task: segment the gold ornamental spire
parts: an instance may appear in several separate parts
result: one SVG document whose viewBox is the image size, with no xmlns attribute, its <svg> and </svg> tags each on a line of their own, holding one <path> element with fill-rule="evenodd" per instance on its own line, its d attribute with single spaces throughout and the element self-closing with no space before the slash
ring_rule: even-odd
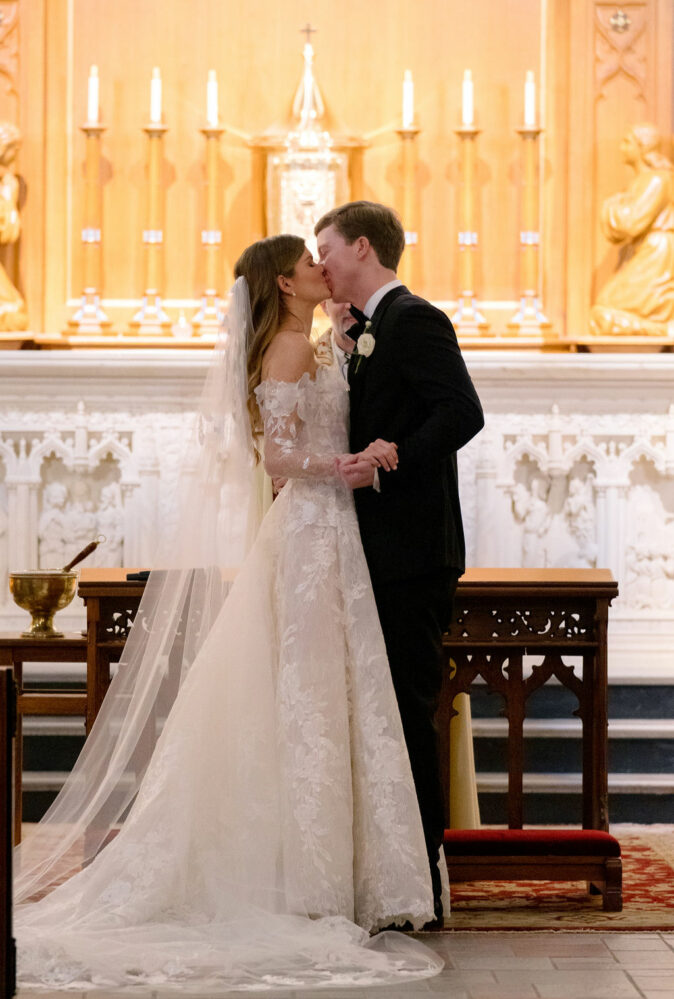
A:
<svg viewBox="0 0 674 999">
<path fill-rule="evenodd" d="M 304 137 L 303 145 L 316 144 L 318 127 L 325 110 L 322 97 L 314 75 L 313 65 L 314 51 L 310 36 L 317 31 L 308 23 L 300 32 L 306 35 L 306 41 L 303 48 L 304 67 L 301 79 L 297 89 L 293 103 L 293 114 L 298 123 L 297 130 L 300 136 Z"/>
</svg>

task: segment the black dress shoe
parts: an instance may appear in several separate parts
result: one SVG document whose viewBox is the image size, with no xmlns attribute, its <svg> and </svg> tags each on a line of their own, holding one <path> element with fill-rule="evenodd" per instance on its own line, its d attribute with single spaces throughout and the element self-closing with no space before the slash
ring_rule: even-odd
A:
<svg viewBox="0 0 674 999">
<path fill-rule="evenodd" d="M 427 922 L 421 927 L 420 932 L 434 932 L 444 930 L 444 918 L 441 911 L 440 915 L 436 915 L 434 919 Z M 395 931 L 408 933 L 415 932 L 412 923 L 407 920 L 400 924 L 391 923 L 379 929 L 375 932 Z"/>
<path fill-rule="evenodd" d="M 408 919 L 401 924 L 391 923 L 374 932 L 378 933 L 390 931 L 407 932 L 413 932 L 413 925 Z"/>
<path fill-rule="evenodd" d="M 426 923 L 422 928 L 422 932 L 431 932 L 444 930 L 444 917 L 442 913 L 434 919 Z"/>
</svg>

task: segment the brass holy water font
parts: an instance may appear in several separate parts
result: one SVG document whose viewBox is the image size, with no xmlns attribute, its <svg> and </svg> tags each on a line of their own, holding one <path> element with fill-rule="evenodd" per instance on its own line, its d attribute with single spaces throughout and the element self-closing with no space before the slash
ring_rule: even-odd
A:
<svg viewBox="0 0 674 999">
<path fill-rule="evenodd" d="M 22 637 L 42 639 L 63 637 L 63 633 L 54 629 L 53 620 L 55 613 L 69 605 L 76 594 L 78 573 L 73 571 L 74 567 L 91 554 L 106 539 L 102 536 L 86 545 L 62 570 L 45 570 L 10 572 L 9 577 L 10 592 L 16 604 L 31 614 L 31 627 L 22 633 Z"/>
</svg>

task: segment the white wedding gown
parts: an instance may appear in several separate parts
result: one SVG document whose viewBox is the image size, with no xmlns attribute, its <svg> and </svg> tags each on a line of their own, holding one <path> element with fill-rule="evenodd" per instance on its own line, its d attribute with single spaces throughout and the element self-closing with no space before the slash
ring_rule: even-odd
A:
<svg viewBox="0 0 674 999">
<path fill-rule="evenodd" d="M 20 986 L 82 989 L 147 984 L 216 991 L 373 984 L 437 974 L 443 963 L 419 942 L 391 931 L 369 938 L 369 932 L 403 918 L 419 927 L 433 916 L 433 898 L 419 810 L 351 494 L 331 476 L 335 454 L 347 451 L 348 390 L 336 367 L 320 367 L 314 380 L 306 373 L 297 384 L 267 381 L 257 391 L 264 420 L 267 466 L 291 478 L 265 517 L 253 547 L 171 710 L 136 800 L 120 832 L 93 862 L 42 900 L 20 906 L 15 916 Z"/>
</svg>

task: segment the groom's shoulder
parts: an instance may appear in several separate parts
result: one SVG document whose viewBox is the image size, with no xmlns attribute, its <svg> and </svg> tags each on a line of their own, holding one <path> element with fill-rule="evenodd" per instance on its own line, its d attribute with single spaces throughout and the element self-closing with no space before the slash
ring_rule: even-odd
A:
<svg viewBox="0 0 674 999">
<path fill-rule="evenodd" d="M 390 319 L 397 322 L 403 317 L 408 321 L 416 320 L 439 326 L 453 332 L 453 328 L 447 314 L 427 300 L 404 288 L 396 298 L 392 300 L 390 307 L 387 311 L 390 315 Z"/>
</svg>

